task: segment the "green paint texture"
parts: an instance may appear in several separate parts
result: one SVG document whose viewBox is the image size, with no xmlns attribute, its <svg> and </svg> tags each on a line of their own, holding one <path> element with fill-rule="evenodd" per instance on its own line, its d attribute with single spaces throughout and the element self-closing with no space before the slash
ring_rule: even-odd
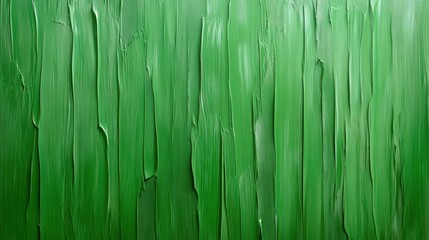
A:
<svg viewBox="0 0 429 240">
<path fill-rule="evenodd" d="M 0 5 L 0 239 L 372 239 L 429 239 L 429 5 L 427 0 L 207 0 L 44 0 L 1 0 Z"/>
</svg>

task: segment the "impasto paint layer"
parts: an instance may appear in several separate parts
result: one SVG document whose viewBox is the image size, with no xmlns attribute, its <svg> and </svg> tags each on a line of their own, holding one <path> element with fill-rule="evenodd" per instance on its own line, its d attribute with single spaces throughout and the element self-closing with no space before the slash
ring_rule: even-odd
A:
<svg viewBox="0 0 429 240">
<path fill-rule="evenodd" d="M 3 0 L 0 6 L 0 239 L 330 239 L 429 239 L 429 40 L 429 5 L 426 0 L 201 0 L 99 0 L 77 1 Z"/>
</svg>

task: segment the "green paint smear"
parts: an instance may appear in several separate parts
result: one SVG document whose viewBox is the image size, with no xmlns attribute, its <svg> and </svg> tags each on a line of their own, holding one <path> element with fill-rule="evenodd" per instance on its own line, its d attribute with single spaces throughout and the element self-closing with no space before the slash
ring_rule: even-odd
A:
<svg viewBox="0 0 429 240">
<path fill-rule="evenodd" d="M 0 3 L 0 239 L 337 239 L 429 239 L 429 163 L 429 113 L 428 109 L 429 49 L 429 7 L 425 0 L 347 0 L 295 0 L 291 1 L 265 0 L 148 1 L 134 0 L 100 1 L 6 1 Z"/>
</svg>

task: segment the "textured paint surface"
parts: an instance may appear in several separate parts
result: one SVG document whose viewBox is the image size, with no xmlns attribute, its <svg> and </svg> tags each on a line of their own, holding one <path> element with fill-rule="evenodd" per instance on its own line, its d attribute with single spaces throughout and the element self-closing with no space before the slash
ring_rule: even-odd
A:
<svg viewBox="0 0 429 240">
<path fill-rule="evenodd" d="M 148 0 L 78 1 L 2 0 L 0 4 L 0 239 L 352 239 L 429 239 L 429 40 L 429 5 L 426 0 L 291 0 Z"/>
</svg>

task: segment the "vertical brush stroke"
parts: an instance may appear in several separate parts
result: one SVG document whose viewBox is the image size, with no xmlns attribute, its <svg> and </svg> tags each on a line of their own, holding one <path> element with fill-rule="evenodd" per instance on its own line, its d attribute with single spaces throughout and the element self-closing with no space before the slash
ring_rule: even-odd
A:
<svg viewBox="0 0 429 240">
<path fill-rule="evenodd" d="M 274 89 L 274 53 L 272 45 L 273 38 L 271 36 L 272 26 L 268 25 L 269 17 L 266 13 L 270 7 L 267 3 L 260 8 L 262 26 L 261 33 L 258 44 L 259 66 L 259 80 L 256 84 L 257 88 L 253 102 L 253 117 L 257 174 L 256 181 L 258 204 L 258 222 L 262 239 L 275 239 L 276 234 L 275 211 L 275 159 L 274 136 L 274 97 L 272 93 Z"/>
<path fill-rule="evenodd" d="M 236 175 L 238 179 L 238 190 L 241 212 L 241 237 L 244 239 L 256 239 L 258 236 L 257 203 L 256 188 L 255 184 L 256 168 L 255 164 L 253 124 L 252 103 L 254 87 L 253 85 L 258 79 L 258 64 L 259 60 L 258 53 L 258 40 L 257 33 L 259 30 L 259 3 L 256 1 L 235 0 L 230 2 L 229 9 L 228 42 L 229 58 L 229 84 L 231 100 L 232 130 L 234 136 Z M 239 209 L 231 209 L 231 211 L 236 211 Z M 254 26 L 249 26 L 251 22 Z"/>
<path fill-rule="evenodd" d="M 40 237 L 45 238 L 53 238 L 62 239 L 68 236 L 75 236 L 72 218 L 73 211 L 72 202 L 74 197 L 73 182 L 75 178 L 75 169 L 73 149 L 74 145 L 74 110 L 72 73 L 72 57 L 73 37 L 71 29 L 69 10 L 68 5 L 62 4 L 55 7 L 48 3 L 36 3 L 39 25 L 39 50 L 41 71 L 40 78 L 40 116 L 38 138 L 40 173 Z"/>
<path fill-rule="evenodd" d="M 5 238 L 34 238 L 38 236 L 38 209 L 39 191 L 37 143 L 37 131 L 32 122 L 33 94 L 32 90 L 38 79 L 33 63 L 36 57 L 36 45 L 30 44 L 19 46 L 18 42 L 24 42 L 28 39 L 36 42 L 37 35 L 35 27 L 35 19 L 31 2 L 16 4 L 10 1 L 5 1 L 0 4 L 1 8 L 0 26 L 4 33 L 0 37 L 0 106 L 1 110 L 0 117 L 0 123 L 3 127 L 0 131 L 0 138 L 3 144 L 0 148 L 0 173 L 2 177 L 13 173 L 13 180 L 9 181 L 5 179 L 0 180 L 0 190 L 4 197 L 0 197 L 0 220 L 0 235 Z"/>
<path fill-rule="evenodd" d="M 97 95 L 98 117 L 98 126 L 100 131 L 102 131 L 103 139 L 106 145 L 107 183 L 107 188 L 106 225 L 107 230 L 106 234 L 112 238 L 119 238 L 120 231 L 119 218 L 120 214 L 119 201 L 119 170 L 118 172 L 119 156 L 118 146 L 119 138 L 119 130 L 118 126 L 119 106 L 118 63 L 117 50 L 115 47 L 118 40 L 119 32 L 118 24 L 110 17 L 112 14 L 107 6 L 100 3 L 94 3 L 92 9 L 96 22 L 95 22 L 97 41 Z M 112 66 L 105 70 L 103 66 Z M 106 18 L 106 22 L 101 20 Z"/>
<path fill-rule="evenodd" d="M 275 97 L 274 104 L 274 127 L 276 130 L 274 134 L 276 157 L 276 192 L 277 230 L 279 239 L 288 239 L 303 238 L 303 180 L 302 176 L 303 150 L 303 75 L 304 42 L 303 13 L 302 4 L 297 4 L 293 2 L 288 2 L 278 6 L 281 8 L 279 24 L 275 39 L 275 82 L 274 93 Z M 291 54 L 294 58 L 289 57 Z"/>
<path fill-rule="evenodd" d="M 74 129 L 73 134 L 73 198 L 71 210 L 74 231 L 76 238 L 88 238 L 92 236 L 98 238 L 105 236 L 107 232 L 105 223 L 108 200 L 107 145 L 107 135 L 99 124 L 99 113 L 97 84 L 100 80 L 99 51 L 99 36 L 97 35 L 98 15 L 91 4 L 79 2 L 69 7 L 72 35 L 72 66 L 73 116 Z M 79 59 L 81 55 L 85 55 L 85 59 Z M 93 211 L 86 211 L 87 207 Z"/>
<path fill-rule="evenodd" d="M 322 92 L 321 83 L 324 69 L 323 65 L 317 57 L 316 26 L 316 10 L 313 4 L 303 5 L 304 48 L 303 59 L 303 137 L 303 161 L 302 165 L 303 193 L 303 217 L 304 237 L 307 239 L 316 239 L 320 236 L 323 236 L 323 207 L 321 202 L 323 191 L 323 161 L 322 110 Z"/>
</svg>

